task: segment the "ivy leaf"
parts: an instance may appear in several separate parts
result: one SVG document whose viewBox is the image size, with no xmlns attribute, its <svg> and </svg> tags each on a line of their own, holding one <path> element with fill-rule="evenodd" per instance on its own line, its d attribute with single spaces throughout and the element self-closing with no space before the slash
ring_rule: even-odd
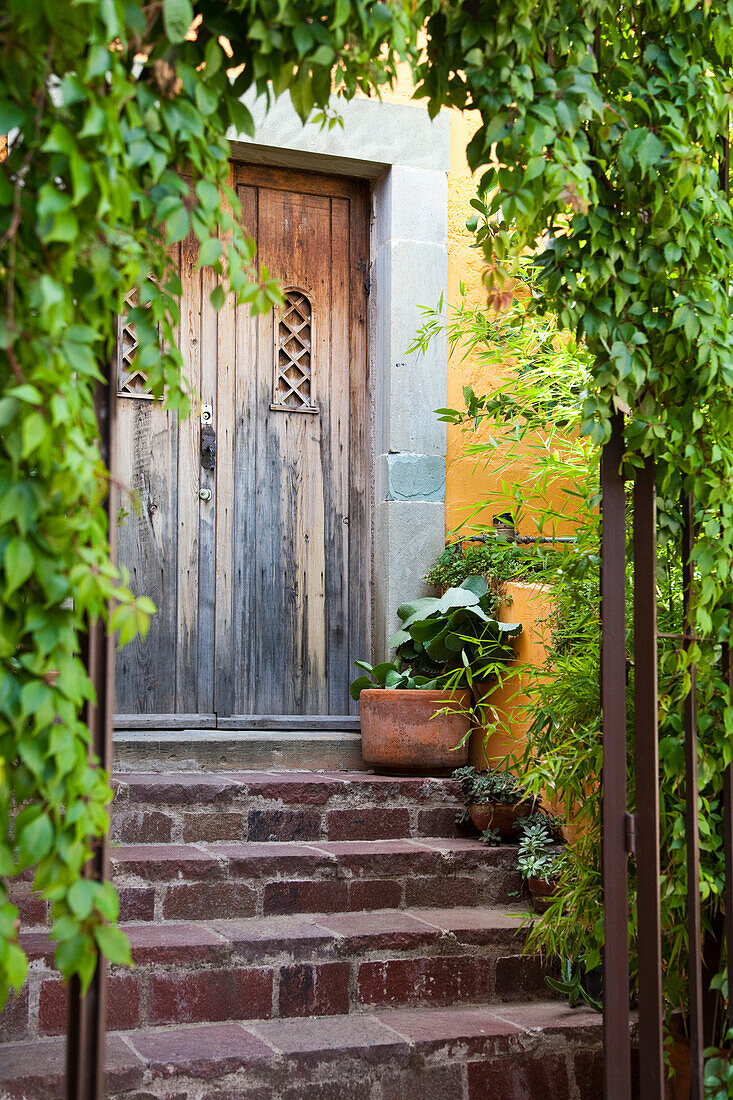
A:
<svg viewBox="0 0 733 1100">
<path fill-rule="evenodd" d="M 649 130 L 637 147 L 637 159 L 642 169 L 645 173 L 659 161 L 662 155 L 663 148 L 662 144 L 655 134 Z"/>
<path fill-rule="evenodd" d="M 194 17 L 193 7 L 190 0 L 164 0 L 163 7 L 163 19 L 166 36 L 171 43 L 176 44 L 183 42 Z"/>
<path fill-rule="evenodd" d="M 7 543 L 4 555 L 4 566 L 6 578 L 5 593 L 6 599 L 23 584 L 30 576 L 34 567 L 34 556 L 28 543 L 19 537 L 14 537 Z"/>
<path fill-rule="evenodd" d="M 168 217 L 166 221 L 167 233 L 167 244 L 170 245 L 178 242 L 182 240 L 188 235 L 190 228 L 190 220 L 188 212 L 183 204 L 180 204 Z"/>
<path fill-rule="evenodd" d="M 39 447 L 46 437 L 48 428 L 46 421 L 42 414 L 38 412 L 34 412 L 23 422 L 22 437 L 23 441 L 21 453 L 21 457 L 25 459 Z"/>
<path fill-rule="evenodd" d="M 106 919 L 112 922 L 117 920 L 119 913 L 119 900 L 117 892 L 112 884 L 108 882 L 97 883 L 96 905 L 98 909 Z"/>
<path fill-rule="evenodd" d="M 67 895 L 67 899 L 69 906 L 76 917 L 83 920 L 90 915 L 94 906 L 95 896 L 95 891 L 94 884 L 86 879 L 78 879 L 71 887 Z"/>
<path fill-rule="evenodd" d="M 101 925 L 94 929 L 95 939 L 99 948 L 107 959 L 114 964 L 132 965 L 132 959 L 129 941 L 125 934 L 118 928 L 107 925 Z"/>
<path fill-rule="evenodd" d="M 248 108 L 239 100 L 230 100 L 228 104 L 228 111 L 230 119 L 237 133 L 243 133 L 250 137 L 254 137 L 255 131 L 255 126 L 253 118 Z"/>
<path fill-rule="evenodd" d="M 75 973 L 79 975 L 82 989 L 82 993 L 86 991 L 93 975 L 96 964 L 97 951 L 93 937 L 87 933 L 80 932 L 60 943 L 56 948 L 55 957 L 56 963 L 63 976 L 68 978 Z"/>
<path fill-rule="evenodd" d="M 40 814 L 23 826 L 17 839 L 19 855 L 19 867 L 24 869 L 32 864 L 40 862 L 50 851 L 54 842 L 54 828 L 50 817 L 44 813 Z"/>
<path fill-rule="evenodd" d="M 219 260 L 222 252 L 222 242 L 217 238 L 210 238 L 201 245 L 199 252 L 198 262 L 199 266 L 211 266 Z"/>
<path fill-rule="evenodd" d="M 22 948 L 13 942 L 6 945 L 6 952 L 4 962 L 7 983 L 17 991 L 19 991 L 26 979 L 28 967 L 28 960 Z"/>
<path fill-rule="evenodd" d="M 205 210 L 209 211 L 213 211 L 218 208 L 220 200 L 219 192 L 216 186 L 208 180 L 200 180 L 196 185 L 196 194 Z"/>
</svg>

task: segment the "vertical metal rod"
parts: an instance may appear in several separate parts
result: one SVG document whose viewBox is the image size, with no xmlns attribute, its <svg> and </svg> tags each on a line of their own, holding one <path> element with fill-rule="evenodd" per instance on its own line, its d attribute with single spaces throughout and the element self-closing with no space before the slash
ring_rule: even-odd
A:
<svg viewBox="0 0 733 1100">
<path fill-rule="evenodd" d="M 724 907 L 724 934 L 727 964 L 730 977 L 733 954 L 733 765 L 728 765 L 725 770 L 723 784 L 723 817 L 725 868 Z M 730 142 L 729 138 L 730 114 L 726 111 L 725 120 L 725 132 L 719 164 L 719 175 L 720 187 L 730 197 Z M 722 648 L 722 661 L 723 675 L 729 694 L 733 688 L 733 651 L 729 642 L 725 642 Z M 727 1027 L 733 1029 L 733 998 L 729 998 Z M 727 609 L 730 618 L 732 608 Z"/>
<path fill-rule="evenodd" d="M 724 933 L 727 968 L 730 976 L 733 957 L 733 765 L 728 765 L 725 770 L 723 782 L 723 820 L 725 867 L 724 906 Z M 722 659 L 725 679 L 729 692 L 733 684 L 733 672 L 730 643 L 726 643 L 723 647 Z M 729 997 L 727 1011 L 727 1027 L 733 1029 L 733 998 Z"/>
<path fill-rule="evenodd" d="M 107 967 L 101 955 L 87 993 L 82 997 L 78 979 L 71 980 L 66 1053 L 66 1100 L 105 1100 L 104 1070 L 107 991 Z M 113 755 L 112 726 L 114 687 L 114 637 L 106 631 L 103 623 L 98 620 L 90 623 L 84 642 L 85 663 L 96 694 L 96 702 L 88 705 L 85 716 L 91 734 L 90 753 L 98 758 L 100 767 L 111 772 Z M 116 371 L 110 368 L 108 383 L 99 385 L 95 397 L 101 457 L 111 474 L 114 454 L 114 427 L 116 396 Z M 85 876 L 101 882 L 109 877 L 109 851 L 105 836 L 95 844 L 93 855 L 85 870 Z M 116 561 L 116 499 L 114 476 L 110 477 L 107 498 L 107 508 L 111 559 Z"/>
<path fill-rule="evenodd" d="M 686 764 L 685 817 L 687 866 L 687 890 L 689 953 L 689 980 L 690 994 L 689 1017 L 691 1072 L 690 1100 L 703 1100 L 703 1001 L 699 840 L 697 745 L 696 671 L 693 665 L 689 670 L 690 689 L 684 703 L 685 760 Z M 684 649 L 689 650 L 693 640 L 693 628 L 690 616 L 691 599 L 694 571 L 692 556 L 694 545 L 694 500 L 691 493 L 686 493 L 682 500 L 683 527 L 682 548 L 684 627 Z"/>
<path fill-rule="evenodd" d="M 654 458 L 648 458 L 635 475 L 633 544 L 634 549 L 635 783 L 636 836 L 639 1015 L 639 1090 L 644 1100 L 663 1100 L 665 1089 L 663 1034 L 662 955 L 661 944 L 659 774 L 657 672 L 656 511 Z"/>
<path fill-rule="evenodd" d="M 601 528 L 601 698 L 603 729 L 602 823 L 602 864 L 605 925 L 603 1016 L 604 1053 L 604 1100 L 631 1100 L 631 1070 L 629 1008 L 628 881 L 628 867 L 625 834 L 627 799 L 626 773 L 627 762 L 626 667 L 625 634 L 625 543 L 626 517 L 624 484 L 621 466 L 624 451 L 623 416 L 617 412 L 612 417 L 611 438 L 604 447 L 601 460 L 602 519 Z"/>
<path fill-rule="evenodd" d="M 719 184 L 721 189 L 728 197 L 730 193 L 730 144 L 727 132 L 722 141 L 722 151 L 719 160 Z M 729 115 L 726 115 L 726 131 L 729 126 Z"/>
</svg>

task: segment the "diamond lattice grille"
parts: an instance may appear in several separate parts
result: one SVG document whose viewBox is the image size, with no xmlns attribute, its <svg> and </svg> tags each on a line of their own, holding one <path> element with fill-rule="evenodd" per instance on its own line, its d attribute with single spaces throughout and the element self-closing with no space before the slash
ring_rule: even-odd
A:
<svg viewBox="0 0 733 1100">
<path fill-rule="evenodd" d="M 275 355 L 275 373 L 273 407 L 287 411 L 314 411 L 311 388 L 312 378 L 312 332 L 313 314 L 311 302 L 303 292 L 296 290 L 285 290 L 285 302 L 279 319 L 276 324 Z"/>
<path fill-rule="evenodd" d="M 138 341 L 134 324 L 129 324 L 126 317 L 118 320 L 118 396 L 150 399 L 151 395 L 147 391 L 148 382 L 146 372 L 136 367 L 134 362 L 138 347 Z M 137 291 L 133 290 L 125 296 L 124 303 L 128 310 L 135 308 L 138 303 Z"/>
</svg>

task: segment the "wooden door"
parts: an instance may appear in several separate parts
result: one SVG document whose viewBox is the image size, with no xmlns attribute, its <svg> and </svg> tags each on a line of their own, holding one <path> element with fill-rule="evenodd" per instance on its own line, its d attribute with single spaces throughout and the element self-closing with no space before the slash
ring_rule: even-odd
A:
<svg viewBox="0 0 733 1100">
<path fill-rule="evenodd" d="M 229 301 L 217 316 L 208 300 L 213 276 L 196 270 L 193 242 L 181 245 L 182 301 L 180 343 L 187 372 L 202 400 L 202 412 L 180 425 L 157 403 L 144 398 L 144 381 L 124 375 L 126 395 L 119 398 L 119 471 L 140 499 L 119 528 L 119 553 L 135 591 L 151 595 L 159 609 L 147 639 L 124 648 L 117 657 L 117 707 L 120 725 L 246 725 L 266 723 L 267 716 L 341 716 L 354 712 L 347 693 L 353 659 L 369 651 L 370 600 L 369 425 L 366 333 L 367 205 L 363 184 L 321 175 L 239 167 L 234 170 L 245 226 L 257 242 L 259 261 L 280 278 L 285 292 L 285 307 L 253 320 L 246 307 L 234 309 Z M 134 335 L 122 332 L 122 356 Z"/>
</svg>

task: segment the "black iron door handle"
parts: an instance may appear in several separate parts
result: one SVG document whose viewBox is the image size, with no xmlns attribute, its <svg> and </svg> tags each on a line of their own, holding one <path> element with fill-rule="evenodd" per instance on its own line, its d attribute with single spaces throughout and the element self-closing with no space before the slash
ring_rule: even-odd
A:
<svg viewBox="0 0 733 1100">
<path fill-rule="evenodd" d="M 216 458 L 216 433 L 214 427 L 208 423 L 201 426 L 200 441 L 201 465 L 203 469 L 211 471 L 215 470 Z"/>
</svg>

